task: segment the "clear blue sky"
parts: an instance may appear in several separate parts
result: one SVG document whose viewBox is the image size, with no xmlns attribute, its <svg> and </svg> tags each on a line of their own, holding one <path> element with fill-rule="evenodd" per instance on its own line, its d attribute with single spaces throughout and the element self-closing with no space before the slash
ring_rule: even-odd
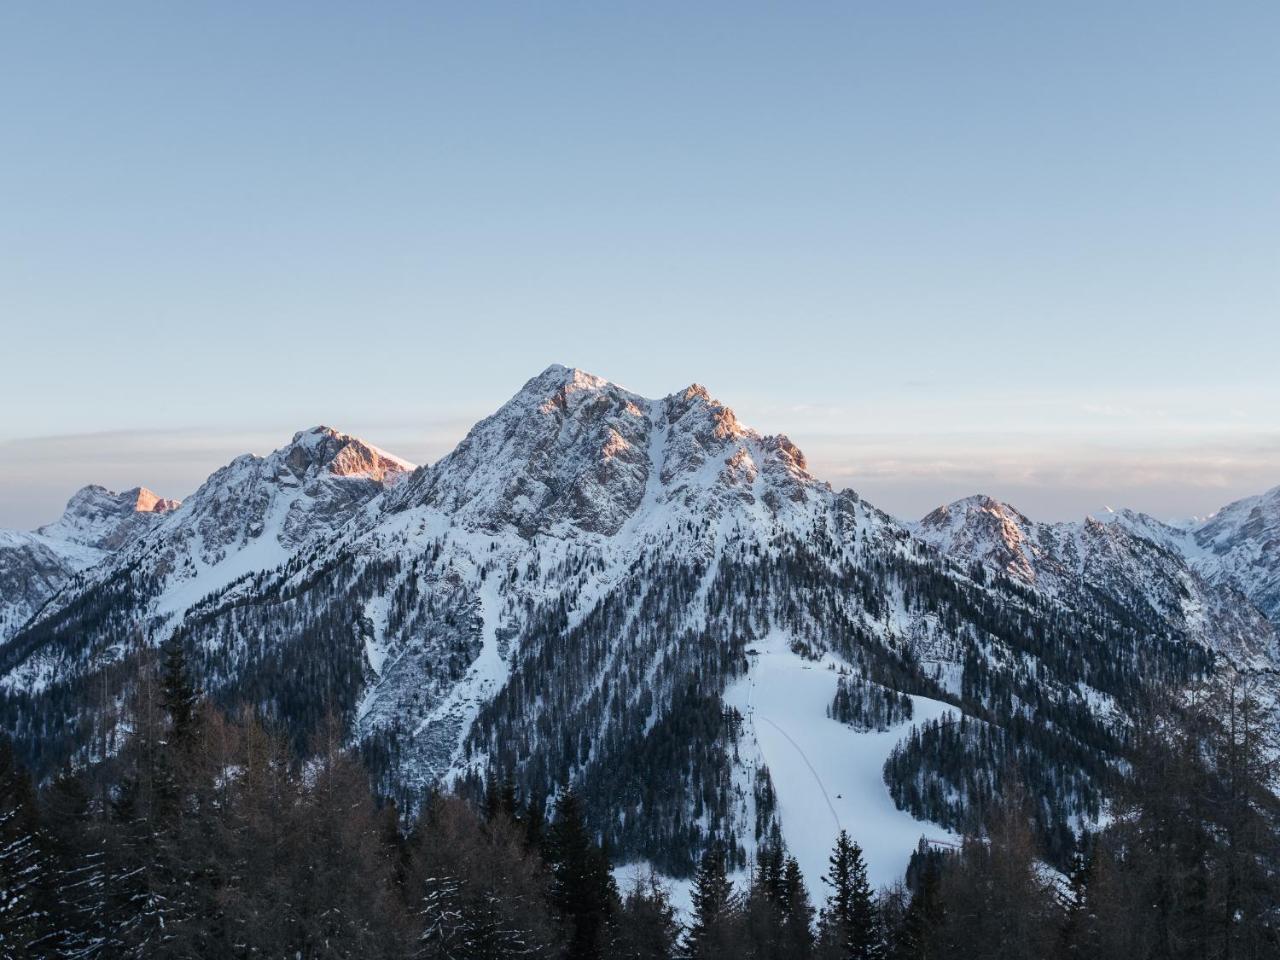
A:
<svg viewBox="0 0 1280 960">
<path fill-rule="evenodd" d="M 89 480 L 182 495 L 235 451 L 265 451 L 311 423 L 331 423 L 415 459 L 433 459 L 549 361 L 580 366 L 654 396 L 700 380 L 751 424 L 796 438 L 821 474 L 905 515 L 980 489 L 1043 517 L 1074 516 L 1111 502 L 1167 514 L 1200 512 L 1280 481 L 1280 4 L 1258 3 L 294 3 L 12 3 L 0 7 L 0 524 L 27 526 L 49 519 L 72 489 Z"/>
</svg>

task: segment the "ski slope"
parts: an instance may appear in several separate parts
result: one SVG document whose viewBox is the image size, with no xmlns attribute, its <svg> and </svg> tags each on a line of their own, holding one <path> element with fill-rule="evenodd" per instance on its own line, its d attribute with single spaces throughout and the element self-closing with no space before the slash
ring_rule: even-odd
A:
<svg viewBox="0 0 1280 960">
<path fill-rule="evenodd" d="M 783 833 L 791 853 L 797 858 L 816 903 L 826 897 L 822 880 L 836 835 L 843 827 L 863 848 L 871 884 L 876 888 L 900 880 L 920 836 L 954 841 L 958 838 L 940 826 L 919 820 L 896 808 L 882 779 L 884 761 L 913 724 L 936 718 L 955 708 L 927 698 L 913 697 L 914 719 L 884 732 L 862 733 L 825 715 L 836 693 L 838 659 L 831 657 L 812 662 L 791 652 L 785 634 L 775 631 L 754 647 L 751 670 L 726 691 L 726 702 L 743 713 L 746 750 L 753 748 L 772 775 Z"/>
</svg>

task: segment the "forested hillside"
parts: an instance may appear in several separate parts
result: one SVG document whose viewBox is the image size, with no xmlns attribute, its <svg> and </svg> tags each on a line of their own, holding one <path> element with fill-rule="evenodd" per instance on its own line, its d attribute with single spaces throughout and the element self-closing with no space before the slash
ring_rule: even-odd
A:
<svg viewBox="0 0 1280 960">
<path fill-rule="evenodd" d="M 581 796 L 565 786 L 543 807 L 495 769 L 477 797 L 431 792 L 413 823 L 371 791 L 368 772 L 331 722 L 302 757 L 250 711 L 228 717 L 198 693 L 179 644 L 146 666 L 122 718 L 130 732 L 110 761 L 59 775 L 38 790 L 17 764 L 6 739 L 0 750 L 0 956 L 18 958 L 298 957 L 623 960 L 772 958 L 854 960 L 1134 958 L 1274 957 L 1280 946 L 1280 808 L 1269 788 L 1278 771 L 1280 744 L 1247 683 L 1221 682 L 1200 690 L 1141 730 L 1110 826 L 1079 838 L 1065 876 L 1048 869 L 1027 816 L 1038 802 L 1010 770 L 982 830 L 953 847 L 921 843 L 902 882 L 877 891 L 869 885 L 856 828 L 836 836 L 821 884 L 809 886 L 775 827 L 735 873 L 723 845 L 712 845 L 699 859 L 687 914 L 677 913 L 661 879 L 640 874 L 620 887 L 611 873 L 609 848 L 587 822 Z"/>
</svg>

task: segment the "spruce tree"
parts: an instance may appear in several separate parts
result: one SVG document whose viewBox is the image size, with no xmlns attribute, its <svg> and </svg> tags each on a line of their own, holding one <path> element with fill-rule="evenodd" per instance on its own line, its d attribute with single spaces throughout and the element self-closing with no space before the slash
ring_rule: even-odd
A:
<svg viewBox="0 0 1280 960">
<path fill-rule="evenodd" d="M 798 863 L 795 858 L 787 856 L 781 835 L 775 823 L 769 839 L 757 849 L 757 862 L 744 908 L 744 934 L 749 941 L 754 956 L 763 960 L 770 958 L 786 960 L 808 956 L 812 948 L 812 925 L 813 911 Z"/>
<path fill-rule="evenodd" d="M 571 926 L 570 944 L 566 956 L 570 960 L 594 960 L 603 956 L 608 937 L 608 929 L 618 897 L 605 853 L 588 832 L 582 803 L 573 788 L 567 785 L 558 797 L 555 808 L 555 819 L 547 833 L 546 858 L 553 875 L 552 901 Z"/>
<path fill-rule="evenodd" d="M 170 737 L 177 743 L 186 745 L 194 738 L 198 717 L 199 692 L 190 674 L 187 656 L 180 640 L 172 637 L 163 645 L 160 690 L 160 702 L 170 720 Z"/>
<path fill-rule="evenodd" d="M 829 860 L 829 870 L 822 880 L 831 888 L 820 921 L 820 939 L 825 949 L 841 960 L 875 960 L 875 905 L 861 848 L 851 839 L 846 831 L 841 830 Z"/>
<path fill-rule="evenodd" d="M 617 919 L 610 955 L 618 960 L 671 960 L 675 954 L 681 929 L 668 893 L 655 873 L 650 871 L 647 877 L 637 875 L 625 892 Z"/>
<path fill-rule="evenodd" d="M 787 957 L 804 957 L 811 951 L 813 944 L 812 926 L 814 917 L 814 909 L 797 860 L 793 857 L 787 857 L 783 867 L 780 900 L 783 918 L 783 944 Z"/>
<path fill-rule="evenodd" d="M 927 856 L 920 859 L 920 868 L 915 888 L 906 907 L 901 924 L 893 938 L 890 960 L 936 960 L 943 956 L 940 945 L 945 918 L 945 912 L 941 891 L 941 872 L 939 858 Z"/>
<path fill-rule="evenodd" d="M 731 882 L 727 875 L 724 850 L 717 844 L 709 848 L 702 856 L 694 881 L 692 896 L 692 917 L 681 946 L 680 956 L 686 960 L 719 960 L 733 957 L 737 942 L 736 923 L 740 907 Z"/>
<path fill-rule="evenodd" d="M 1087 834 L 1082 834 L 1069 871 L 1067 889 L 1062 895 L 1062 906 L 1064 917 L 1062 939 L 1062 951 L 1065 956 L 1071 958 L 1097 957 L 1101 955 L 1092 900 L 1095 859 Z"/>
</svg>

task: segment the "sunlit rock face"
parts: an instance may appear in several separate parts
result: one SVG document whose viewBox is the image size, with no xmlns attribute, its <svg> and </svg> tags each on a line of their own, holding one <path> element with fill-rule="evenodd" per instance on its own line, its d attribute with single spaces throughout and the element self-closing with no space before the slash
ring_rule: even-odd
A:
<svg viewBox="0 0 1280 960">
<path fill-rule="evenodd" d="M 599 378 L 555 365 L 525 384 L 522 390 L 493 415 L 477 423 L 453 452 L 396 492 L 394 509 L 427 506 L 449 512 L 461 523 L 490 532 L 510 526 L 526 536 L 563 525 L 601 534 L 613 534 L 642 500 L 650 468 L 648 449 L 652 428 L 647 400 Z"/>
<path fill-rule="evenodd" d="M 997 570 L 1030 584 L 1035 582 L 1037 576 L 1036 563 L 1039 548 L 1030 532 L 1035 528 L 1029 519 L 1011 506 L 984 495 L 976 495 L 939 507 L 924 517 L 917 526 L 918 535 L 945 553 L 980 561 Z"/>
<path fill-rule="evenodd" d="M 178 507 L 178 501 L 162 498 L 142 486 L 118 493 L 97 485 L 89 485 L 72 495 L 59 519 L 34 531 L 0 531 L 0 642 L 13 634 L 67 587 L 76 575 L 98 566 L 117 551 L 147 535 L 162 521 L 164 515 Z"/>
<path fill-rule="evenodd" d="M 117 493 L 96 484 L 81 489 L 70 499 L 62 516 L 55 522 L 40 528 L 38 532 L 51 538 L 109 551 L 116 550 L 153 529 L 164 515 L 180 507 L 180 501 L 160 497 L 143 486 Z"/>
<path fill-rule="evenodd" d="M 803 456 L 784 438 L 767 438 L 741 426 L 732 412 L 698 384 L 659 400 L 649 400 L 601 378 L 555 364 L 530 381 L 496 413 L 478 423 L 452 453 L 394 493 L 390 505 L 395 511 L 423 505 L 448 512 L 456 521 L 490 533 L 511 527 L 527 538 L 541 532 L 574 531 L 613 537 L 646 506 L 666 503 L 699 504 L 717 516 L 729 500 L 802 501 L 805 489 L 821 487 L 806 471 Z"/>
</svg>

